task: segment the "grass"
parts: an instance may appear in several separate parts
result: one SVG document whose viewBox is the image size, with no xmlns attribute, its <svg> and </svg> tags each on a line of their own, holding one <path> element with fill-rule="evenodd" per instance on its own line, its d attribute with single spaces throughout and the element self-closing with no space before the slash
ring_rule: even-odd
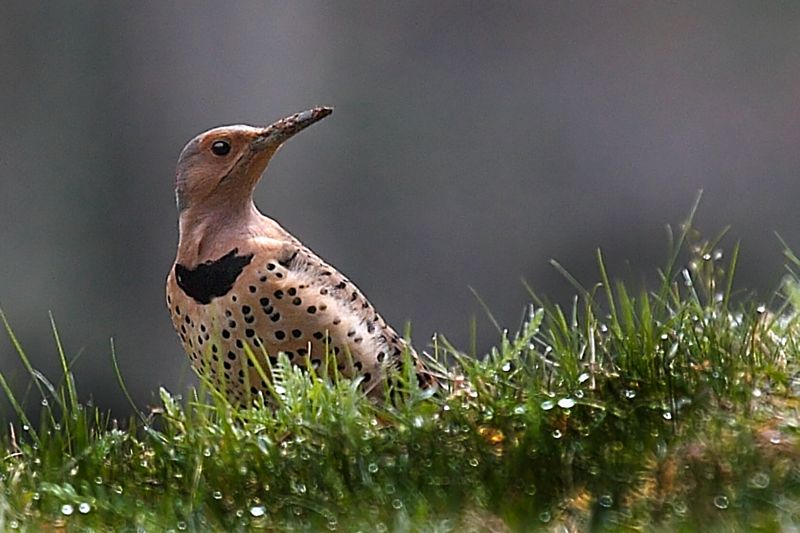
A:
<svg viewBox="0 0 800 533">
<path fill-rule="evenodd" d="M 654 529 L 692 531 L 701 529 L 776 531 L 800 522 L 800 365 L 798 359 L 799 260 L 787 251 L 789 274 L 781 289 L 766 303 L 735 292 L 734 275 L 738 247 L 726 259 L 718 250 L 718 240 L 692 242 L 688 224 L 673 240 L 673 252 L 656 291 L 635 291 L 611 281 L 598 252 L 601 282 L 587 289 L 573 280 L 578 294 L 569 308 L 551 304 L 534 297 L 518 332 L 501 331 L 498 345 L 482 357 L 461 352 L 442 337 L 434 338 L 431 357 L 451 376 L 435 397 L 408 384 L 410 397 L 399 406 L 378 405 L 362 397 L 357 385 L 342 379 L 310 379 L 282 358 L 272 369 L 274 394 L 251 408 L 236 408 L 203 386 L 185 398 L 160 390 L 160 407 L 119 422 L 99 408 L 80 404 L 68 360 L 53 326 L 63 373 L 56 384 L 33 368 L 4 316 L 5 327 L 45 407 L 34 425 L 2 376 L 0 384 L 19 418 L 0 433 L 0 530 L 194 530 L 489 531 Z"/>
</svg>

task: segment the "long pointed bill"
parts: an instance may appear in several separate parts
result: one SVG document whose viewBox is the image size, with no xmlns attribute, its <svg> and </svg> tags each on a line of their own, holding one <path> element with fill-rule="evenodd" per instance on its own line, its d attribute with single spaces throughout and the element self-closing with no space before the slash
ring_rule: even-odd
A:
<svg viewBox="0 0 800 533">
<path fill-rule="evenodd" d="M 330 115 L 334 109 L 330 107 L 315 107 L 315 108 L 298 113 L 280 120 L 263 129 L 260 135 L 255 138 L 252 143 L 253 149 L 259 151 L 269 147 L 276 148 L 288 139 L 300 131 Z"/>
</svg>

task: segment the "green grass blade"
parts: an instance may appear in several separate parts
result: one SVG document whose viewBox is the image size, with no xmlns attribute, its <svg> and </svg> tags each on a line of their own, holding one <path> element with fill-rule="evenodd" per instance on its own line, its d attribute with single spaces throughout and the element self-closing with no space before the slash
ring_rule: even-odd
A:
<svg viewBox="0 0 800 533">
<path fill-rule="evenodd" d="M 68 408 L 69 412 L 76 412 L 78 409 L 78 399 L 73 377 L 69 367 L 57 327 L 52 312 L 48 312 L 53 337 L 55 341 L 60 363 L 61 363 L 62 373 L 65 385 L 68 404 L 63 407 Z"/>
</svg>

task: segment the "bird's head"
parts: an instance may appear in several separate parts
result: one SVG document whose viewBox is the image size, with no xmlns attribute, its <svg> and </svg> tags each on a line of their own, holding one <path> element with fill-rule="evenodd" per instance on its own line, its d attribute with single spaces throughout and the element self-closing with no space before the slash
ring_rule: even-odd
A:
<svg viewBox="0 0 800 533">
<path fill-rule="evenodd" d="M 266 127 L 257 127 L 242 125 L 218 127 L 200 134 L 187 143 L 179 156 L 176 181 L 176 200 L 180 212 L 190 209 L 209 210 L 232 208 L 250 201 L 253 190 L 270 159 L 282 144 L 296 133 L 329 115 L 333 109 L 328 107 L 317 107 L 282 119 Z"/>
</svg>

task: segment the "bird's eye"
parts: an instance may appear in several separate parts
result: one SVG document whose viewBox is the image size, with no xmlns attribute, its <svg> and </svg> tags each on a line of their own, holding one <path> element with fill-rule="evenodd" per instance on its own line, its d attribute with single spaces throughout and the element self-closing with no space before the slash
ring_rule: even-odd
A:
<svg viewBox="0 0 800 533">
<path fill-rule="evenodd" d="M 230 151 L 231 147 L 229 142 L 223 140 L 219 140 L 212 143 L 211 149 L 214 154 L 218 156 L 222 156 L 227 155 Z"/>
</svg>

